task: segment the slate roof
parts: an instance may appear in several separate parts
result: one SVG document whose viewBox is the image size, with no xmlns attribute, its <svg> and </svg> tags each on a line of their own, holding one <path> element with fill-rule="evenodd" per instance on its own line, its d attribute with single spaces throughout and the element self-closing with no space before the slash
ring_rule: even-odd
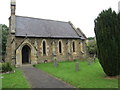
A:
<svg viewBox="0 0 120 90">
<path fill-rule="evenodd" d="M 52 20 L 41 19 L 28 17 L 18 16 L 16 16 L 16 36 L 18 37 L 20 36 L 25 37 L 27 34 L 27 37 L 40 37 L 55 38 L 78 38 L 82 39 L 82 37 L 85 38 L 81 35 L 80 37 L 80 33 L 79 35 L 74 28 L 73 29 L 69 22 L 56 21 Z"/>
</svg>

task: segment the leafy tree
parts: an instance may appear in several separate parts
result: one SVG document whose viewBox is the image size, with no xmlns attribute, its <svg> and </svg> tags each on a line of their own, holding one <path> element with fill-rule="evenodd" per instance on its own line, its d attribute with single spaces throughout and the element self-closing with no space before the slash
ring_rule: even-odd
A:
<svg viewBox="0 0 120 90">
<path fill-rule="evenodd" d="M 120 13 L 118 14 L 117 15 L 115 11 L 114 10 L 113 12 L 111 8 L 110 9 L 102 11 L 97 18 L 96 20 L 95 18 L 95 27 L 94 29 L 96 36 L 98 51 L 98 57 L 102 67 L 103 67 L 104 72 L 109 76 L 113 76 L 120 75 L 120 54 L 119 56 L 120 52 Z"/>
<path fill-rule="evenodd" d="M 87 40 L 94 40 L 94 37 L 88 37 Z"/>
<path fill-rule="evenodd" d="M 1 28 L 0 31 L 3 31 L 1 32 L 2 36 L 2 56 L 4 56 L 6 52 L 6 47 L 7 39 L 8 31 L 8 27 L 6 25 L 0 24 Z M 0 43 L 1 43 L 1 42 L 0 41 Z"/>
<path fill-rule="evenodd" d="M 93 40 L 89 40 L 87 46 L 88 53 L 91 54 L 95 55 L 97 52 L 97 47 L 96 42 L 93 38 Z"/>
<path fill-rule="evenodd" d="M 2 25 L 0 23 L 0 60 L 2 57 Z"/>
</svg>

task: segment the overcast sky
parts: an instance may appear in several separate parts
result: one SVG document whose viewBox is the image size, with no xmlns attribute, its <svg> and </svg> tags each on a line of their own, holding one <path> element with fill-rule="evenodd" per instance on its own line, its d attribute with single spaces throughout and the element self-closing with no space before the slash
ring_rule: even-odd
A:
<svg viewBox="0 0 120 90">
<path fill-rule="evenodd" d="M 118 1 L 120 1 L 120 0 L 16 0 L 16 15 L 23 16 L 34 17 L 36 18 L 49 19 L 53 20 L 66 21 L 66 22 L 71 21 L 77 29 L 77 27 L 79 27 L 87 37 L 91 37 L 95 36 L 94 33 L 94 20 L 102 10 L 104 10 L 110 8 L 110 7 L 117 12 L 118 12 Z M 0 12 L 1 10 L 0 17 L 0 24 L 6 24 L 8 27 L 9 23 L 8 18 L 9 18 L 10 14 L 10 0 L 0 0 Z"/>
</svg>

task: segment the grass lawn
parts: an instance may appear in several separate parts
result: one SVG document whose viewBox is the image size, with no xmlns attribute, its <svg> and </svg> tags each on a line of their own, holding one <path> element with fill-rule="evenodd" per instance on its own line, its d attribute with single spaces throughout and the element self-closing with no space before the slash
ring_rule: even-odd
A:
<svg viewBox="0 0 120 90">
<path fill-rule="evenodd" d="M 98 61 L 95 63 L 90 64 L 92 65 L 88 65 L 88 62 L 80 62 L 80 71 L 76 72 L 75 69 L 75 63 L 74 61 L 72 62 L 67 61 L 63 62 L 59 62 L 59 66 L 58 67 L 54 67 L 53 63 L 44 63 L 35 65 L 35 67 L 48 73 L 68 83 L 78 88 L 118 88 L 118 79 L 106 79 L 105 77 L 105 73 L 104 73 L 102 68 Z"/>
<path fill-rule="evenodd" d="M 15 73 L 5 74 L 1 75 L 5 78 L 2 78 L 2 88 L 30 88 L 30 86 L 28 82 L 24 76 L 21 70 L 15 69 L 17 71 Z"/>
</svg>

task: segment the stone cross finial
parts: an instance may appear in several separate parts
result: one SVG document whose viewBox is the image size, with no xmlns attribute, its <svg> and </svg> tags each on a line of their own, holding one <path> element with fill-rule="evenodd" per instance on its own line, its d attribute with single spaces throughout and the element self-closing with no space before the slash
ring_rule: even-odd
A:
<svg viewBox="0 0 120 90">
<path fill-rule="evenodd" d="M 14 5 L 16 4 L 16 0 L 11 0 L 11 4 Z"/>
<path fill-rule="evenodd" d="M 16 4 L 16 0 L 11 0 L 11 15 L 15 15 Z"/>
</svg>

